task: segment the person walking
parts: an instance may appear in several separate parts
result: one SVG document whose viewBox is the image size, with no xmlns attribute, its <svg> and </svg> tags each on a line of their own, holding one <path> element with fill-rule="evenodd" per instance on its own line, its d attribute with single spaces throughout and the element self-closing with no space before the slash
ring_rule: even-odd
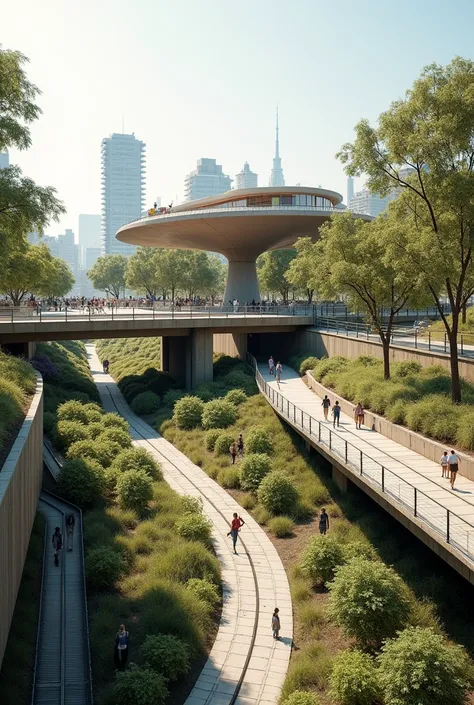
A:
<svg viewBox="0 0 474 705">
<path fill-rule="evenodd" d="M 329 399 L 327 395 L 326 394 L 323 400 L 322 399 L 322 404 L 325 422 L 326 421 L 328 420 L 328 412 L 331 405 L 330 399 Z"/>
<path fill-rule="evenodd" d="M 358 403 L 354 411 L 354 415 L 356 428 L 360 430 L 364 422 L 364 409 L 360 401 Z"/>
<path fill-rule="evenodd" d="M 272 356 L 271 355 L 268 361 L 269 373 L 270 375 L 274 375 L 275 373 L 275 364 L 274 360 Z"/>
<path fill-rule="evenodd" d="M 244 442 L 242 433 L 240 433 L 237 440 L 237 449 L 239 456 L 243 457 L 244 449 Z"/>
<path fill-rule="evenodd" d="M 69 513 L 66 518 L 66 529 L 67 535 L 68 551 L 73 551 L 73 535 L 75 524 L 75 518 L 73 513 Z"/>
<path fill-rule="evenodd" d="M 272 629 L 273 639 L 278 640 L 279 638 L 279 634 L 281 627 L 281 625 L 279 615 L 279 609 L 277 608 L 276 607 L 272 616 Z"/>
<path fill-rule="evenodd" d="M 453 490 L 456 479 L 460 463 L 460 459 L 453 449 L 450 454 L 448 460 L 450 475 L 450 485 Z"/>
<path fill-rule="evenodd" d="M 340 424 L 340 420 L 341 406 L 340 408 L 339 403 L 336 399 L 335 405 L 332 407 L 333 421 L 333 428 L 335 428 L 337 422 L 337 426 L 338 428 Z"/>
<path fill-rule="evenodd" d="M 227 536 L 232 536 L 234 554 L 237 554 L 236 547 L 237 540 L 240 529 L 245 523 L 243 519 L 234 511 L 232 521 L 230 525 L 231 529 Z"/>
<path fill-rule="evenodd" d="M 443 455 L 441 457 L 440 462 L 442 473 L 441 477 L 444 478 L 449 478 L 449 469 L 448 456 L 448 452 L 444 451 Z"/>
<path fill-rule="evenodd" d="M 117 633 L 116 632 L 114 655 L 114 659 L 117 669 L 121 671 L 125 670 L 128 657 L 129 643 L 129 633 L 123 624 L 121 624 Z"/>
<path fill-rule="evenodd" d="M 236 297 L 233 301 L 233 307 L 234 313 L 238 313 L 239 309 L 239 302 L 237 298 Z"/>
<path fill-rule="evenodd" d="M 63 542 L 62 533 L 61 535 L 60 527 L 56 527 L 52 537 L 53 551 L 54 562 L 57 567 L 59 564 L 59 560 L 60 552 L 62 548 Z"/>
<path fill-rule="evenodd" d="M 237 454 L 237 444 L 235 441 L 230 445 L 229 450 L 229 452 L 231 456 L 232 460 L 232 465 L 236 464 L 235 463 L 236 458 Z"/>
<path fill-rule="evenodd" d="M 321 535 L 325 535 L 326 533 L 329 529 L 329 517 L 327 513 L 325 508 L 322 508 L 319 518 L 319 530 Z"/>
<path fill-rule="evenodd" d="M 280 385 L 281 377 L 283 369 L 282 365 L 280 361 L 278 361 L 275 370 L 275 374 L 278 387 L 279 389 Z"/>
</svg>

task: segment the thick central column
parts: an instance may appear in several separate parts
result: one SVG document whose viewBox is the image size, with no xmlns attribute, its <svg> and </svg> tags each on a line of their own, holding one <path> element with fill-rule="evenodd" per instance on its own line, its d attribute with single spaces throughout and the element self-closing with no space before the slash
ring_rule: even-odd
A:
<svg viewBox="0 0 474 705">
<path fill-rule="evenodd" d="M 256 257 L 250 257 L 246 260 L 244 255 L 242 261 L 235 259 L 229 259 L 227 279 L 224 300 L 224 304 L 227 305 L 236 298 L 242 306 L 251 300 L 260 301 L 260 296 L 256 265 Z"/>
</svg>

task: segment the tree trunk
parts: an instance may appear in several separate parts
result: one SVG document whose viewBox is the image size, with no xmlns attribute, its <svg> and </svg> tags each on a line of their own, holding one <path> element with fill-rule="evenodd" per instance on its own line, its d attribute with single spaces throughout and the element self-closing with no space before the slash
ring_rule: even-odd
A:
<svg viewBox="0 0 474 705">
<path fill-rule="evenodd" d="M 462 317 L 462 324 L 466 324 L 467 320 L 467 305 L 465 302 L 461 309 Z"/>
<path fill-rule="evenodd" d="M 452 403 L 461 403 L 461 386 L 459 370 L 458 350 L 457 341 L 457 324 L 448 334 L 449 345 L 450 349 L 451 388 L 452 396 Z"/>
<path fill-rule="evenodd" d="M 383 352 L 384 370 L 384 379 L 386 380 L 390 379 L 390 335 L 385 335 L 382 339 Z"/>
<path fill-rule="evenodd" d="M 308 304 L 311 304 L 313 299 L 314 291 L 314 289 L 307 289 L 308 300 Z"/>
</svg>

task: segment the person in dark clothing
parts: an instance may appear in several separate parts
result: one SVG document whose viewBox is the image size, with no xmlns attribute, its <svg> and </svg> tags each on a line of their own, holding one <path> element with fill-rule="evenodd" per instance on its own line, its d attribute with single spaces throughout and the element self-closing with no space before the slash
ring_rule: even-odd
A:
<svg viewBox="0 0 474 705">
<path fill-rule="evenodd" d="M 244 443 L 242 433 L 240 433 L 238 438 L 237 441 L 237 450 L 239 455 L 242 456 L 244 451 Z"/>
<path fill-rule="evenodd" d="M 56 527 L 52 537 L 53 550 L 54 562 L 57 567 L 59 564 L 59 558 L 60 552 L 62 548 L 63 542 L 62 535 L 60 531 L 60 527 Z"/>
<path fill-rule="evenodd" d="M 338 401 L 336 400 L 335 404 L 332 408 L 333 420 L 333 427 L 335 428 L 337 423 L 337 427 L 339 427 L 341 408 Z"/>
<path fill-rule="evenodd" d="M 326 512 L 325 508 L 322 508 L 321 513 L 319 517 L 319 528 L 320 534 L 325 535 L 327 531 L 329 528 L 329 518 L 327 513 Z"/>
<path fill-rule="evenodd" d="M 232 465 L 236 464 L 235 463 L 236 458 L 237 454 L 237 445 L 235 441 L 234 441 L 229 448 L 229 452 L 231 456 L 232 461 Z"/>
<path fill-rule="evenodd" d="M 125 670 L 128 657 L 129 645 L 129 633 L 123 624 L 121 624 L 117 633 L 116 632 L 114 655 L 114 661 L 117 669 L 121 671 Z"/>
<path fill-rule="evenodd" d="M 108 374 L 109 368 L 109 363 L 108 359 L 107 359 L 103 361 L 103 370 L 105 374 Z"/>
</svg>

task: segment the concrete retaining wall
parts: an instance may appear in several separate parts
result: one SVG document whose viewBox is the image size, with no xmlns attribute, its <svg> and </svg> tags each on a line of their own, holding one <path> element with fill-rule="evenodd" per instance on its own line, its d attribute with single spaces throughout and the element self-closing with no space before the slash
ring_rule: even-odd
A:
<svg viewBox="0 0 474 705">
<path fill-rule="evenodd" d="M 0 666 L 3 658 L 19 587 L 42 482 L 43 404 L 43 379 L 38 375 L 36 391 L 27 414 L 9 454 L 0 472 L 0 657 Z"/>
<path fill-rule="evenodd" d="M 220 353 L 234 357 L 238 357 L 245 360 L 247 351 L 247 333 L 225 333 L 221 334 L 213 334 L 213 347 L 214 353 Z"/>
</svg>

